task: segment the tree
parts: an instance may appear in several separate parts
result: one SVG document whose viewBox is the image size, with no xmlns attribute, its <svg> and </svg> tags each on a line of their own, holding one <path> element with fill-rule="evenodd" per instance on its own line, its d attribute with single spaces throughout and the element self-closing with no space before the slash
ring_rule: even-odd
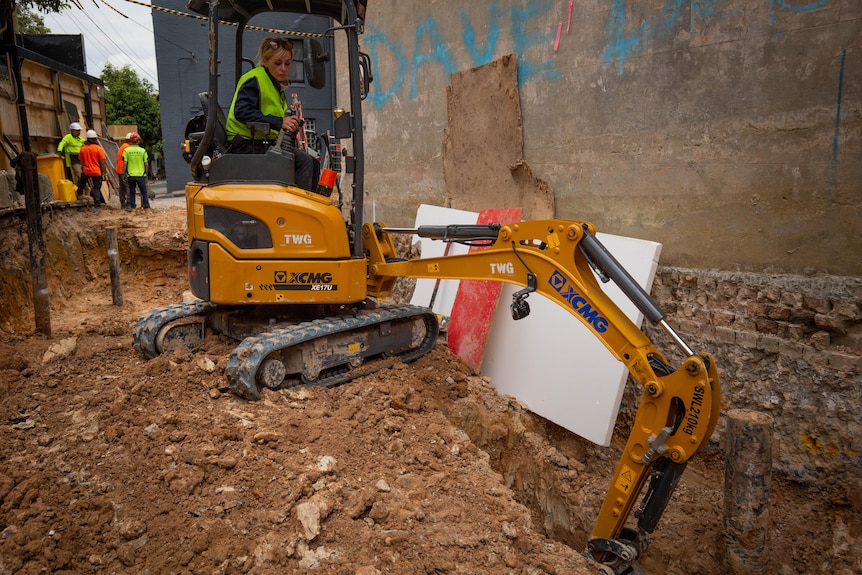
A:
<svg viewBox="0 0 862 575">
<path fill-rule="evenodd" d="M 72 5 L 81 8 L 79 0 L 1 0 L 0 5 L 0 35 L 10 28 L 17 17 L 21 33 L 47 33 L 48 29 L 44 27 L 44 22 L 37 14 L 32 12 L 31 8 L 43 13 L 58 13 Z M 31 23 L 31 18 L 40 24 L 37 28 L 27 28 Z"/>
<path fill-rule="evenodd" d="M 19 5 L 16 10 L 16 15 L 18 27 L 18 32 L 22 34 L 48 34 L 52 31 L 45 25 L 44 20 L 38 13 L 33 12 Z"/>
<path fill-rule="evenodd" d="M 151 83 L 145 79 L 139 78 L 135 72 L 127 65 L 119 69 L 110 64 L 106 64 L 101 73 L 101 78 L 104 83 L 105 93 L 106 117 L 108 124 L 119 125 L 136 125 L 147 150 L 153 152 L 161 149 L 161 127 L 158 97 Z"/>
<path fill-rule="evenodd" d="M 42 13 L 58 13 L 72 5 L 82 8 L 78 0 L 17 0 L 17 7 L 21 10 L 29 10 L 31 7 Z M 11 5 L 16 6 L 16 0 L 12 0 Z"/>
</svg>

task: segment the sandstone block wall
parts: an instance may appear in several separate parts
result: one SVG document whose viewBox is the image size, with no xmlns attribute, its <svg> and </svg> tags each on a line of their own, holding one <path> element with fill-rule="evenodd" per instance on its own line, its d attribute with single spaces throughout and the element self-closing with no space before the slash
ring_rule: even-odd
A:
<svg viewBox="0 0 862 575">
<path fill-rule="evenodd" d="M 653 295 L 668 314 L 668 321 L 696 351 L 705 351 L 715 355 L 723 385 L 722 411 L 732 408 L 747 408 L 765 412 L 775 417 L 775 467 L 781 474 L 806 484 L 822 486 L 841 499 L 862 486 L 856 479 L 862 469 L 862 291 L 862 279 L 825 276 L 769 276 L 760 274 L 721 272 L 661 267 L 654 282 Z M 660 329 L 647 324 L 645 331 L 664 351 L 673 345 Z M 721 441 L 720 431 L 713 440 Z"/>
</svg>

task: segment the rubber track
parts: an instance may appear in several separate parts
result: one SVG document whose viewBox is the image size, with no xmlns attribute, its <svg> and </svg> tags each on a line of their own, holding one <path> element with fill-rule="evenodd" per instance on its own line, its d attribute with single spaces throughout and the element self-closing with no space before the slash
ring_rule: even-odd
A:
<svg viewBox="0 0 862 575">
<path fill-rule="evenodd" d="M 190 303 L 173 304 L 166 307 L 155 309 L 139 319 L 133 330 L 133 346 L 143 353 L 147 358 L 152 359 L 159 355 L 155 341 L 158 334 L 162 327 L 171 322 L 182 318 L 205 314 L 215 309 L 216 305 L 205 301 L 198 301 Z"/>
<path fill-rule="evenodd" d="M 261 396 L 257 386 L 255 376 L 262 362 L 270 353 L 321 337 L 362 328 L 389 321 L 424 315 L 427 331 L 425 339 L 420 347 L 399 356 L 400 361 L 408 362 L 416 359 L 429 352 L 435 344 L 439 330 L 436 316 L 427 308 L 404 304 L 384 307 L 359 314 L 346 315 L 320 319 L 301 323 L 287 328 L 277 329 L 247 338 L 233 351 L 228 361 L 225 371 L 231 391 L 248 400 L 259 400 Z M 383 368 L 388 365 L 372 366 L 365 370 L 359 369 L 317 381 L 312 385 L 328 387 L 340 384 Z"/>
</svg>

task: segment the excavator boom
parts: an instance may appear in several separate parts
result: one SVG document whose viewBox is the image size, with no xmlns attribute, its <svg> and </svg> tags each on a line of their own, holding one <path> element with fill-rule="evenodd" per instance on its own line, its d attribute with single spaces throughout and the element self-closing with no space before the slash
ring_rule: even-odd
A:
<svg viewBox="0 0 862 575">
<path fill-rule="evenodd" d="M 653 531 L 688 460 L 708 442 L 717 423 L 720 407 L 720 382 L 712 356 L 694 353 L 665 321 L 665 313 L 600 243 L 591 224 L 577 221 L 548 220 L 512 223 L 508 225 L 429 226 L 411 230 L 387 228 L 384 224 L 365 224 L 362 235 L 369 254 L 368 294 L 378 297 L 388 296 L 394 277 L 485 280 L 511 283 L 525 288 L 515 293 L 511 305 L 513 319 L 519 319 L 530 313 L 526 298 L 533 292 L 541 293 L 581 321 L 629 371 L 644 390 L 636 418 L 595 524 L 587 553 L 612 573 L 626 573 L 637 556 L 647 547 L 646 534 Z M 647 318 L 664 328 L 686 357 L 675 370 L 641 330 L 615 304 L 600 287 L 596 275 L 605 280 L 613 280 Z M 409 233 L 427 238 L 485 245 L 484 249 L 465 254 L 404 261 L 397 260 L 390 233 Z M 651 482 L 635 516 L 639 519 L 637 531 L 625 525 L 647 480 Z"/>
</svg>

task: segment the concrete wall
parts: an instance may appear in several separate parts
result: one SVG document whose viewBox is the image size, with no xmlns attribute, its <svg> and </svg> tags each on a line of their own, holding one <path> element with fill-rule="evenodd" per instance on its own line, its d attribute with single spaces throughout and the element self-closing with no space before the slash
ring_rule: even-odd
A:
<svg viewBox="0 0 862 575">
<path fill-rule="evenodd" d="M 381 0 L 371 3 L 363 45 L 374 61 L 374 85 L 365 105 L 368 174 L 366 207 L 392 226 L 410 224 L 419 203 L 440 203 L 446 194 L 441 161 L 442 134 L 447 125 L 446 90 L 450 74 L 489 62 L 511 52 L 517 54 L 525 156 L 535 174 L 554 189 L 557 217 L 592 221 L 603 231 L 663 242 L 662 261 L 668 265 L 729 270 L 862 275 L 862 28 L 862 4 L 854 0 L 785 1 L 779 0 L 683 2 L 679 0 L 575 2 L 570 28 L 565 0 L 471 2 Z M 494 113 L 491 100 L 478 113 Z M 555 51 L 559 22 L 563 29 Z"/>
<path fill-rule="evenodd" d="M 662 242 L 663 250 L 653 293 L 673 325 L 694 349 L 714 353 L 724 385 L 723 408 L 752 408 L 776 416 L 776 468 L 791 478 L 830 491 L 838 500 L 862 498 L 860 427 L 862 411 L 862 3 L 853 0 L 593 1 L 575 2 L 568 33 L 568 2 L 508 0 L 481 2 L 378 0 L 371 4 L 363 45 L 375 64 L 373 89 L 365 103 L 367 215 L 395 226 L 411 226 L 419 203 L 441 204 L 456 193 L 494 195 L 494 190 L 446 190 L 443 160 L 444 131 L 449 128 L 447 93 L 451 74 L 486 64 L 513 52 L 517 57 L 525 162 L 553 189 L 557 217 L 593 221 L 601 231 Z M 659 330 L 647 326 L 646 331 L 668 354 L 674 347 Z M 491 100 L 474 111 L 477 116 L 500 114 L 501 105 Z M 628 390 L 622 416 L 631 413 L 639 391 Z"/>
</svg>

